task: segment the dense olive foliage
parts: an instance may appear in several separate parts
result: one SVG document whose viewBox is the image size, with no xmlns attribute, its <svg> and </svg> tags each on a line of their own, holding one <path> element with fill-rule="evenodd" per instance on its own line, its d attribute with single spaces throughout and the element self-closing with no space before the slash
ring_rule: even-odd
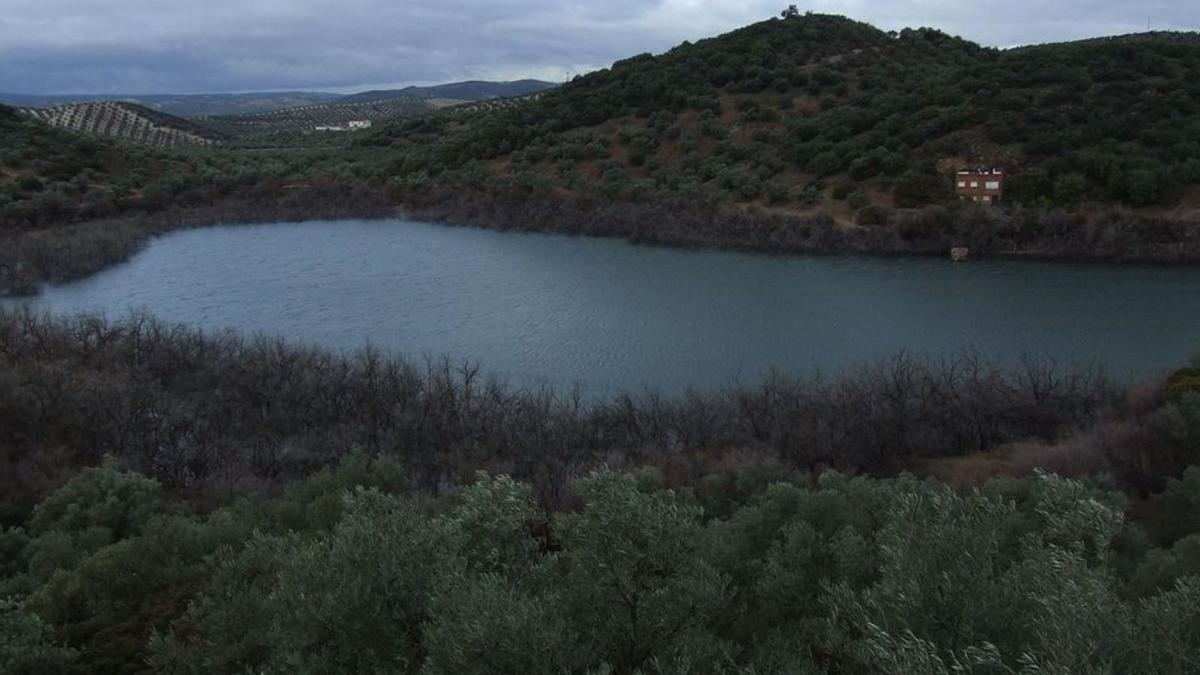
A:
<svg viewBox="0 0 1200 675">
<path fill-rule="evenodd" d="M 1200 656 L 1200 470 L 1191 470 L 1140 509 L 1181 526 L 1168 533 L 1129 520 L 1127 499 L 1098 482 L 1046 475 L 997 480 L 965 493 L 905 475 L 891 480 L 745 471 L 714 476 L 694 489 L 668 489 L 656 470 L 591 472 L 576 483 L 577 508 L 546 512 L 532 499 L 530 489 L 508 477 L 480 473 L 472 484 L 436 500 L 411 493 L 406 473 L 393 460 L 352 453 L 336 471 L 321 471 L 275 498 L 236 499 L 207 510 L 170 503 L 157 482 L 110 464 L 85 471 L 43 501 L 24 525 L 0 532 L 0 627 L 0 662 L 6 673 L 610 673 L 893 673 L 897 675 L 967 673 L 1193 673 Z"/>
<path fill-rule="evenodd" d="M 1200 470 L 1184 468 L 1200 461 L 1200 386 L 1195 365 L 1124 399 L 1097 373 L 1033 363 L 1007 371 L 968 354 L 936 364 L 901 356 L 830 379 L 770 378 L 757 386 L 670 400 L 651 394 L 588 402 L 576 395 L 513 390 L 443 361 L 418 365 L 367 351 L 347 357 L 272 341 L 205 335 L 136 317 L 121 323 L 0 313 L 0 447 L 4 453 L 0 533 L 0 665 L 12 673 L 229 672 L 738 672 L 887 673 L 1192 672 L 1200 647 Z M 932 479 L 847 477 L 860 471 L 884 476 L 1035 436 L 1057 442 L 1007 478 L 956 491 Z M 1076 480 L 1031 472 L 1035 464 L 1071 474 Z"/>
</svg>

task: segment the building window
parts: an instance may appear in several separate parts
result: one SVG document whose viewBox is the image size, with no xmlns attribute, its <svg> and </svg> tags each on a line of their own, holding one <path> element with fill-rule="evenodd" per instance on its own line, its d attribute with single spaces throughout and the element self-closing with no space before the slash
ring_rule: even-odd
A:
<svg viewBox="0 0 1200 675">
<path fill-rule="evenodd" d="M 971 188 L 977 188 L 980 186 L 979 185 L 978 181 L 973 181 L 969 184 Z"/>
<path fill-rule="evenodd" d="M 981 200 L 985 203 L 991 203 L 992 199 L 990 196 L 983 196 Z"/>
<path fill-rule="evenodd" d="M 966 182 L 964 181 L 958 181 L 957 186 L 960 188 L 962 188 L 966 186 Z"/>
<path fill-rule="evenodd" d="M 993 190 L 1000 190 L 1000 185 L 999 181 L 987 181 L 985 184 L 986 189 Z"/>
</svg>

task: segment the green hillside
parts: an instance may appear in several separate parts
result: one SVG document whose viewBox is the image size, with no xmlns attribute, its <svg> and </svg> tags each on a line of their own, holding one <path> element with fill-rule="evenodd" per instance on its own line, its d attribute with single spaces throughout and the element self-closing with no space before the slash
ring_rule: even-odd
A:
<svg viewBox="0 0 1200 675">
<path fill-rule="evenodd" d="M 321 178 L 326 184 L 352 186 L 361 182 L 351 173 L 338 173 L 343 167 L 378 164 L 377 160 L 367 161 L 365 157 L 379 152 L 293 148 L 262 151 L 238 148 L 150 147 L 119 136 L 103 137 L 56 127 L 0 104 L 0 271 L 11 248 L 2 237 L 44 229 L 58 230 L 74 223 L 178 207 L 211 207 L 220 200 L 235 197 L 258 200 L 274 199 L 256 196 L 277 188 L 282 181 Z M 82 248 L 80 242 L 63 242 L 55 251 Z M 147 119 L 162 114 L 144 109 Z"/>
<path fill-rule="evenodd" d="M 842 17 L 808 14 L 770 20 L 658 55 L 639 55 L 577 79 L 527 105 L 482 116 L 463 124 L 439 118 L 401 121 L 371 140 L 404 151 L 394 167 L 405 190 L 466 183 L 549 187 L 615 199 L 700 198 L 719 203 L 757 203 L 798 210 L 821 204 L 837 215 L 873 207 L 918 207 L 951 199 L 949 172 L 958 165 L 979 163 L 1002 166 L 1012 175 L 1008 196 L 1012 202 L 1049 207 L 1073 207 L 1092 201 L 1138 208 L 1190 204 L 1188 188 L 1200 182 L 1200 46 L 1180 34 L 1156 34 L 1005 50 L 990 49 L 931 29 L 909 29 L 891 34 Z"/>
<path fill-rule="evenodd" d="M 73 207 L 90 194 L 96 200 L 116 190 L 123 174 L 131 179 L 143 173 L 149 167 L 151 150 L 124 145 L 120 146 L 105 140 L 50 127 L 42 122 L 22 115 L 12 108 L 0 106 L 0 168 L 0 232 L 41 219 L 43 211 L 48 219 L 62 216 L 61 211 L 69 206 Z"/>
</svg>

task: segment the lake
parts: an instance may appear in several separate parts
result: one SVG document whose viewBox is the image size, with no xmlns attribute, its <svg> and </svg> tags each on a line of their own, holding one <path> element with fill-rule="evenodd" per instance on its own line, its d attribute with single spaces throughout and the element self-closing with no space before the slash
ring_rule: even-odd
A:
<svg viewBox="0 0 1200 675">
<path fill-rule="evenodd" d="M 338 221 L 214 227 L 173 233 L 154 240 L 129 262 L 76 282 L 46 288 L 31 304 L 55 313 L 98 312 L 115 319 L 142 308 L 163 319 L 215 330 L 231 328 L 348 350 L 371 343 L 392 352 L 418 357 L 446 355 L 479 363 L 485 371 L 523 386 L 580 384 L 591 395 L 650 387 L 670 394 L 688 387 L 712 389 L 735 381 L 752 382 L 769 370 L 834 372 L 903 350 L 933 357 L 972 347 L 988 357 L 1013 361 L 1025 353 L 1070 362 L 1100 361 L 1119 377 L 1143 377 L 1182 364 L 1200 348 L 1200 268 L 1080 265 L 1003 261 L 958 263 L 932 258 L 798 257 L 641 247 L 621 241 L 542 234 L 508 233 L 398 221 Z"/>
</svg>

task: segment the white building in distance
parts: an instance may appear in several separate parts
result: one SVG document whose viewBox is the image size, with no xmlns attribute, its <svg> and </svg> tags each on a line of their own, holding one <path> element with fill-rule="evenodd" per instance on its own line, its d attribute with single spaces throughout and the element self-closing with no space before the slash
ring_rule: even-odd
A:
<svg viewBox="0 0 1200 675">
<path fill-rule="evenodd" d="M 313 130 L 320 132 L 333 132 L 352 131 L 371 128 L 372 124 L 371 120 L 350 120 L 345 126 L 339 125 L 316 125 Z"/>
</svg>

